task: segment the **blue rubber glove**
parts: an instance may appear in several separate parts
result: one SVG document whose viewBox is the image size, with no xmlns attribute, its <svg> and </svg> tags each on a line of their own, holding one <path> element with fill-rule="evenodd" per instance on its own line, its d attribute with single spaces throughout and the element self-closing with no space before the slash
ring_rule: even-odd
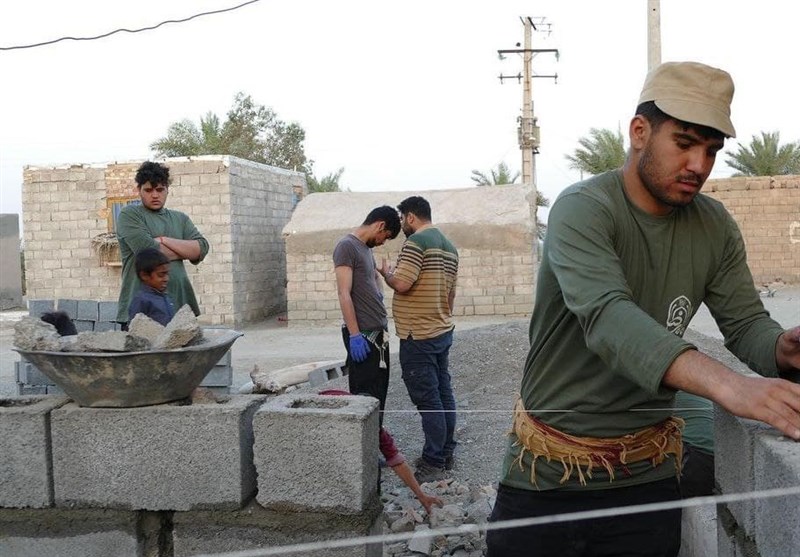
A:
<svg viewBox="0 0 800 557">
<path fill-rule="evenodd" d="M 370 349 L 367 340 L 361 333 L 350 336 L 349 344 L 351 357 L 355 362 L 359 363 L 366 360 Z"/>
</svg>

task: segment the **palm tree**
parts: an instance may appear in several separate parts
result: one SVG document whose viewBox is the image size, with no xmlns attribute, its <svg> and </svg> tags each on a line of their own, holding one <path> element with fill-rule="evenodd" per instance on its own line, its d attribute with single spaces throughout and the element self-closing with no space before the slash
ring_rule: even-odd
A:
<svg viewBox="0 0 800 557">
<path fill-rule="evenodd" d="M 473 170 L 471 179 L 479 186 L 514 184 L 521 174 L 517 172 L 512 176 L 507 166 L 504 162 L 500 162 L 497 166 L 497 169 L 490 169 L 491 178 L 484 173 L 478 170 Z"/>
<path fill-rule="evenodd" d="M 734 176 L 769 176 L 793 174 L 800 174 L 800 142 L 788 143 L 782 146 L 780 144 L 780 132 L 776 131 L 771 133 L 761 132 L 761 139 L 753 135 L 750 145 L 746 147 L 739 143 L 738 150 L 734 153 L 729 151 L 725 153 L 728 157 L 725 164 L 738 171 Z"/>
<path fill-rule="evenodd" d="M 622 133 L 619 129 L 615 132 L 606 128 L 600 129 L 590 127 L 589 136 L 580 138 L 578 143 L 580 147 L 575 149 L 574 154 L 564 156 L 570 163 L 570 168 L 591 175 L 596 175 L 622 166 L 625 160 L 626 155 Z"/>
</svg>

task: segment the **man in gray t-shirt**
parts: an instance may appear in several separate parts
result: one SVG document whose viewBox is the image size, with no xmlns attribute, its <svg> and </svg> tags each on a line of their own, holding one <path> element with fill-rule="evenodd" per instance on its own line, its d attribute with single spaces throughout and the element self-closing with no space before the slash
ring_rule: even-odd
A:
<svg viewBox="0 0 800 557">
<path fill-rule="evenodd" d="M 371 395 L 379 400 L 381 413 L 380 420 L 382 424 L 389 378 L 389 356 L 387 330 L 387 314 L 383 299 L 382 282 L 379 278 L 372 251 L 373 247 L 381 245 L 398 235 L 401 227 L 398 212 L 391 206 L 382 206 L 372 210 L 361 225 L 338 242 L 333 253 L 338 298 L 343 317 L 342 335 L 347 354 L 349 389 L 351 393 Z"/>
</svg>

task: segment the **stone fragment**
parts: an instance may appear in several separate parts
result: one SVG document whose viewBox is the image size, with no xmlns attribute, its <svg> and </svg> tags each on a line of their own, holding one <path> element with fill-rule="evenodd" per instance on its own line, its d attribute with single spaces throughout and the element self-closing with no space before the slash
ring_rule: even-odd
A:
<svg viewBox="0 0 800 557">
<path fill-rule="evenodd" d="M 192 310 L 189 305 L 183 305 L 178 311 L 158 337 L 152 347 L 157 350 L 168 350 L 181 348 L 201 338 L 202 336 L 202 331 Z"/>
<path fill-rule="evenodd" d="M 21 350 L 30 351 L 60 351 L 59 336 L 54 326 L 41 320 L 37 317 L 25 316 L 16 323 L 14 327 L 14 345 Z"/>
<path fill-rule="evenodd" d="M 429 532 L 430 528 L 426 525 L 418 525 L 415 529 L 414 533 L 408 544 L 408 550 L 420 553 L 426 555 L 430 555 L 431 551 L 431 547 L 433 539 Z"/>
<path fill-rule="evenodd" d="M 129 322 L 128 332 L 133 335 L 147 339 L 154 346 L 159 336 L 165 329 L 165 327 L 156 321 L 141 313 L 135 315 L 133 319 Z"/>
<path fill-rule="evenodd" d="M 459 505 L 449 504 L 441 508 L 433 507 L 430 518 L 431 527 L 440 528 L 458 526 L 464 523 L 464 511 Z"/>
<path fill-rule="evenodd" d="M 81 352 L 126 352 L 145 351 L 150 349 L 150 342 L 143 338 L 133 335 L 128 332 L 118 331 L 109 331 L 105 332 L 85 332 L 79 333 L 75 345 L 75 350 Z"/>
</svg>

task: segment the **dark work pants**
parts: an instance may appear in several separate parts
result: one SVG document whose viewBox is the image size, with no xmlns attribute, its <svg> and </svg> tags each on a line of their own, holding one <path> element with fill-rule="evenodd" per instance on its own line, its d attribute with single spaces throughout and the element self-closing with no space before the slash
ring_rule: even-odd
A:
<svg viewBox="0 0 800 557">
<path fill-rule="evenodd" d="M 346 364 L 348 368 L 348 385 L 350 393 L 356 395 L 367 395 L 378 399 L 380 404 L 379 422 L 382 427 L 390 373 L 390 364 L 388 339 L 383 331 L 377 338 L 378 346 L 383 346 L 383 360 L 386 365 L 385 369 L 380 367 L 381 355 L 378 347 L 368 342 L 370 350 L 367 357 L 363 362 L 357 363 L 352 358 L 349 349 L 349 332 L 346 327 L 342 327 L 342 336 L 347 355 Z"/>
<path fill-rule="evenodd" d="M 698 449 L 688 443 L 684 443 L 684 452 L 680 485 L 681 497 L 686 498 L 713 495 L 715 483 L 715 468 L 714 455 Z"/>
<path fill-rule="evenodd" d="M 680 549 L 681 526 L 681 509 L 638 514 L 495 530 L 487 532 L 488 557 L 675 557 Z M 518 489 L 500 485 L 490 522 L 551 515 L 680 499 L 677 478 L 670 479 L 635 486 L 587 491 L 570 491 L 558 490 L 538 491 Z"/>
</svg>

